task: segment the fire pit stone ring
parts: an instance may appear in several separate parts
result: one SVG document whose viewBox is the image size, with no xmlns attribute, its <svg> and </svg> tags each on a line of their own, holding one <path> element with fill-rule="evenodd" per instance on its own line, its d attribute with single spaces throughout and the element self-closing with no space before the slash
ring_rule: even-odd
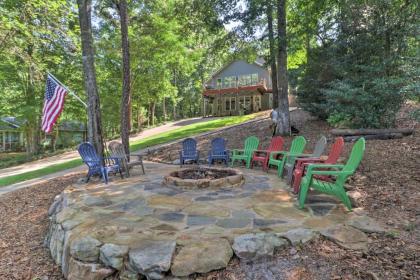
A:
<svg viewBox="0 0 420 280">
<path fill-rule="evenodd" d="M 244 182 L 244 177 L 242 172 L 236 169 L 230 168 L 202 167 L 194 167 L 196 168 L 191 168 L 175 171 L 164 177 L 163 183 L 167 185 L 173 185 L 184 188 L 189 189 L 217 188 L 226 187 L 236 187 L 241 186 Z"/>
</svg>

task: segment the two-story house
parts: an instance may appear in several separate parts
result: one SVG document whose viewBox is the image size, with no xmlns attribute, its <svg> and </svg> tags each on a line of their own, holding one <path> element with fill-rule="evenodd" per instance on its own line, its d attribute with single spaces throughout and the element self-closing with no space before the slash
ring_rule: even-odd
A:
<svg viewBox="0 0 420 280">
<path fill-rule="evenodd" d="M 272 89 L 270 73 L 260 62 L 250 63 L 243 60 L 237 60 L 226 65 L 218 71 L 207 81 L 203 93 L 203 116 L 224 116 L 246 114 L 263 110 L 269 110 L 272 106 Z"/>
</svg>

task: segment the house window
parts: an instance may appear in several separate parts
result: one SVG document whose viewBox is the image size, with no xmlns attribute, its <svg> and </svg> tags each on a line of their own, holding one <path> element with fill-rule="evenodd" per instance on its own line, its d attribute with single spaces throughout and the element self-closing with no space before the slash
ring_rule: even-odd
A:
<svg viewBox="0 0 420 280">
<path fill-rule="evenodd" d="M 259 74 L 255 73 L 251 75 L 251 83 L 252 85 L 256 85 L 258 82 L 258 75 Z"/>
<path fill-rule="evenodd" d="M 236 97 L 231 97 L 230 102 L 231 100 L 231 102 L 230 106 L 231 110 L 236 110 Z"/>
<path fill-rule="evenodd" d="M 225 111 L 232 111 L 236 109 L 236 101 L 235 97 L 226 97 L 225 100 Z"/>
<path fill-rule="evenodd" d="M 246 96 L 245 99 L 245 108 L 246 112 L 250 112 L 251 110 L 251 96 Z"/>
<path fill-rule="evenodd" d="M 231 78 L 233 77 L 225 77 L 223 80 L 223 88 L 229 88 L 231 83 Z"/>
<path fill-rule="evenodd" d="M 228 76 L 223 79 L 223 88 L 233 88 L 237 87 L 237 76 Z"/>
<path fill-rule="evenodd" d="M 225 100 L 225 111 L 235 111 L 236 109 L 236 97 L 226 97 Z"/>
<path fill-rule="evenodd" d="M 238 76 L 238 86 L 245 86 L 256 85 L 258 82 L 258 75 L 257 73 L 253 73 L 253 74 L 242 75 Z"/>
</svg>

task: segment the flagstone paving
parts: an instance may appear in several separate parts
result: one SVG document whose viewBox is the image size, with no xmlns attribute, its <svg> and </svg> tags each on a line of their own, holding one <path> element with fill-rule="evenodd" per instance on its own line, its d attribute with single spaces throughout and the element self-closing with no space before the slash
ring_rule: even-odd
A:
<svg viewBox="0 0 420 280">
<path fill-rule="evenodd" d="M 273 173 L 268 174 L 259 170 L 242 170 L 246 181 L 241 186 L 185 190 L 176 186 L 162 184 L 164 176 L 180 168 L 176 166 L 153 163 L 146 163 L 146 175 L 140 175 L 133 171 L 131 177 L 122 180 L 116 177 L 107 185 L 97 182 L 70 186 L 56 199 L 49 211 L 51 223 L 46 242 L 55 261 L 62 266 L 64 276 L 70 279 L 77 279 L 78 272 L 85 277 L 90 270 L 92 279 L 101 279 L 102 275 L 109 275 L 117 270 L 134 275 L 141 274 L 150 279 L 161 279 L 166 275 L 184 276 L 197 272 L 206 272 L 225 267 L 235 252 L 237 256 L 252 256 L 267 252 L 271 254 L 275 247 L 289 243 L 295 244 L 308 241 L 315 236 L 317 231 L 342 225 L 350 216 L 339 202 L 328 196 L 312 194 L 308 200 L 307 207 L 301 210 L 296 207 L 296 198 L 292 196 L 284 182 Z M 356 245 L 363 248 L 364 236 L 363 232 L 358 237 Z M 343 234 L 336 238 L 344 244 L 349 237 Z M 334 234 L 342 231 L 332 230 L 328 232 L 329 238 L 335 238 Z M 265 240 L 269 240 L 271 244 L 264 244 Z"/>
</svg>

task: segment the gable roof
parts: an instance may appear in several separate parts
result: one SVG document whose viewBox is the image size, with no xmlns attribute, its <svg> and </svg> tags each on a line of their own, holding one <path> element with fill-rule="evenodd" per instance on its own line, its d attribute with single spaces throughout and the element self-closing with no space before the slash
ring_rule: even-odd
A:
<svg viewBox="0 0 420 280">
<path fill-rule="evenodd" d="M 0 118 L 1 124 L 1 126 L 3 130 L 10 129 L 18 129 L 22 126 L 24 122 L 14 117 L 2 117 Z"/>
<path fill-rule="evenodd" d="M 235 62 L 240 61 L 242 61 L 248 64 L 257 66 L 265 70 L 267 70 L 264 66 L 265 61 L 264 60 L 264 59 L 259 57 L 255 62 L 250 63 L 245 60 L 241 59 L 233 60 L 222 67 L 212 74 L 210 78 L 205 82 L 208 83 L 216 76 L 222 72 L 231 65 Z"/>
<path fill-rule="evenodd" d="M 10 117 L 0 117 L 0 130 L 17 130 L 22 126 L 23 126 L 26 121 L 24 120 L 17 119 L 16 117 L 12 117 L 8 116 Z M 83 122 L 77 121 L 67 120 L 61 121 L 58 125 L 60 131 L 84 131 L 86 130 L 86 126 Z"/>
</svg>

